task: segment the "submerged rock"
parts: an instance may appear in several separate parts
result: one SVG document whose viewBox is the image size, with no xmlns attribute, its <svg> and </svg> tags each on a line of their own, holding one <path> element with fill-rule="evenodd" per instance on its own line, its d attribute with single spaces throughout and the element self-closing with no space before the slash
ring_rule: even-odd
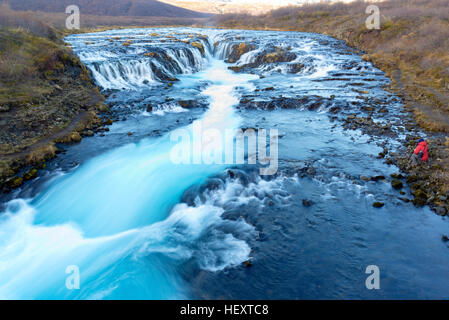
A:
<svg viewBox="0 0 449 320">
<path fill-rule="evenodd" d="M 306 207 L 311 207 L 313 205 L 313 201 L 305 199 L 303 199 L 302 202 L 303 206 Z"/>
<path fill-rule="evenodd" d="M 402 174 L 398 173 L 394 173 L 390 174 L 391 177 L 395 179 L 400 179 L 404 178 Z"/>
<path fill-rule="evenodd" d="M 301 72 L 304 68 L 304 64 L 300 63 L 293 63 L 288 65 L 288 71 L 289 73 L 293 73 L 295 74 Z M 331 95 L 331 99 L 333 99 L 332 97 Z"/>
<path fill-rule="evenodd" d="M 380 202 L 374 202 L 373 205 L 374 208 L 380 208 L 384 206 L 384 203 Z"/>
<path fill-rule="evenodd" d="M 401 181 L 397 179 L 393 179 L 391 182 L 392 187 L 397 190 L 401 189 L 403 188 L 403 184 L 402 181 Z"/>
<path fill-rule="evenodd" d="M 249 260 L 248 260 L 244 262 L 243 265 L 248 268 L 249 267 L 253 266 L 252 265 L 252 262 Z"/>
<path fill-rule="evenodd" d="M 442 206 L 439 206 L 434 209 L 437 214 L 443 216 L 444 216 L 448 213 L 447 212 L 446 208 Z"/>
</svg>

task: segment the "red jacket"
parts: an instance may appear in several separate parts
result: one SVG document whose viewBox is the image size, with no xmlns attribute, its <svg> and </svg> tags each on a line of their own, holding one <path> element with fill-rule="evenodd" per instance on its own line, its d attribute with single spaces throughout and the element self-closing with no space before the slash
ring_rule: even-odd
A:
<svg viewBox="0 0 449 320">
<path fill-rule="evenodd" d="M 415 149 L 414 152 L 414 154 L 418 155 L 421 151 L 423 152 L 423 156 L 422 156 L 421 160 L 425 162 L 428 160 L 428 150 L 426 141 L 421 141 Z"/>
</svg>

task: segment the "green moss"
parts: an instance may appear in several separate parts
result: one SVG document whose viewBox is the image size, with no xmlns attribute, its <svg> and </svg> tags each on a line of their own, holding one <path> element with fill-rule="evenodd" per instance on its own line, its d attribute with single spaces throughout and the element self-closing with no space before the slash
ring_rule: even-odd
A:
<svg viewBox="0 0 449 320">
<path fill-rule="evenodd" d="M 38 170 L 34 168 L 30 170 L 23 175 L 23 179 L 26 180 L 30 180 L 37 176 Z"/>
<path fill-rule="evenodd" d="M 20 187 L 23 183 L 23 178 L 19 177 L 16 177 L 8 181 L 7 186 L 13 189 L 16 188 Z"/>
</svg>

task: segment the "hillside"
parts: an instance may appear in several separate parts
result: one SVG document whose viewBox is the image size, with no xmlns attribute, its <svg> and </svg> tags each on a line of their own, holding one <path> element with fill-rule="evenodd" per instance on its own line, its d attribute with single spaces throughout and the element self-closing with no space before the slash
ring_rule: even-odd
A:
<svg viewBox="0 0 449 320">
<path fill-rule="evenodd" d="M 256 14 L 265 14 L 272 10 L 287 6 L 308 4 L 321 2 L 323 0 L 159 0 L 159 1 L 180 7 L 196 11 L 205 12 L 216 14 L 246 13 L 255 15 Z M 330 3 L 335 2 L 351 2 L 355 0 L 326 0 Z"/>
<path fill-rule="evenodd" d="M 18 186 L 25 180 L 35 177 L 39 168 L 45 166 L 44 161 L 57 153 L 55 142 L 77 141 L 81 138 L 78 132 L 98 121 L 96 111 L 105 107 L 102 105 L 103 97 L 90 79 L 87 69 L 64 43 L 61 39 L 61 33 L 27 13 L 12 12 L 3 5 L 0 9 L 0 186 L 7 190 Z M 13 176 L 21 172 L 21 177 Z"/>
<path fill-rule="evenodd" d="M 3 0 L 3 2 L 7 2 L 13 10 L 22 11 L 27 11 L 58 12 L 65 12 L 65 8 L 70 5 L 75 5 L 79 6 L 81 14 L 107 16 L 121 16 L 144 17 L 201 18 L 209 15 L 201 13 L 153 0 Z"/>
<path fill-rule="evenodd" d="M 159 0 L 162 2 L 191 10 L 216 14 L 242 13 L 263 14 L 268 12 L 271 10 L 276 9 L 286 4 L 281 1 L 278 2 L 272 1 L 270 3 L 259 1 L 255 1 L 251 2 L 245 1 L 242 2 L 238 1 L 203 0 Z"/>
</svg>

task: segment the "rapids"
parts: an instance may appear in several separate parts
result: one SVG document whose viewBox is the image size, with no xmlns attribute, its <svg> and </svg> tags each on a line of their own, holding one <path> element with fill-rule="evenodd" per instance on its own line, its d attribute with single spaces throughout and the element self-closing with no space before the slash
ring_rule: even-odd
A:
<svg viewBox="0 0 449 320">
<path fill-rule="evenodd" d="M 301 33 L 177 28 L 116 30 L 67 36 L 66 40 L 89 69 L 95 81 L 108 97 L 107 102 L 117 120 L 103 136 L 87 137 L 79 144 L 68 147 L 57 159 L 51 161 L 43 174 L 14 193 L 1 196 L 0 221 L 0 299 L 116 299 L 249 298 L 298 299 L 321 298 L 449 298 L 449 249 L 440 239 L 448 230 L 447 220 L 433 214 L 427 207 L 418 208 L 399 199 L 401 195 L 386 181 L 361 181 L 360 176 L 390 175 L 398 170 L 375 157 L 382 150 L 379 141 L 393 150 L 404 135 L 400 121 L 402 101 L 383 89 L 389 80 L 382 73 L 341 42 L 321 35 Z M 259 165 L 173 164 L 169 154 L 176 144 L 170 137 L 178 128 L 192 133 L 196 125 L 219 130 L 246 128 L 277 129 L 279 133 L 279 169 L 276 175 L 265 177 L 258 174 Z M 394 136 L 373 138 L 356 129 L 346 131 L 338 124 L 340 115 L 364 113 L 357 106 L 380 104 L 389 110 L 385 117 L 373 115 L 375 122 L 393 124 Z M 382 290 L 367 290 L 365 268 L 372 264 L 380 266 Z M 80 272 L 80 289 L 70 290 L 66 287 L 67 266 L 77 266 Z M 228 61 L 234 47 L 243 42 L 255 46 L 233 62 Z M 287 52 L 285 60 L 260 63 L 266 53 Z M 386 203 L 380 210 L 372 207 L 374 200 Z M 241 266 L 247 260 L 253 261 L 251 269 Z M 303 200 L 311 201 L 312 206 L 303 206 Z"/>
</svg>

